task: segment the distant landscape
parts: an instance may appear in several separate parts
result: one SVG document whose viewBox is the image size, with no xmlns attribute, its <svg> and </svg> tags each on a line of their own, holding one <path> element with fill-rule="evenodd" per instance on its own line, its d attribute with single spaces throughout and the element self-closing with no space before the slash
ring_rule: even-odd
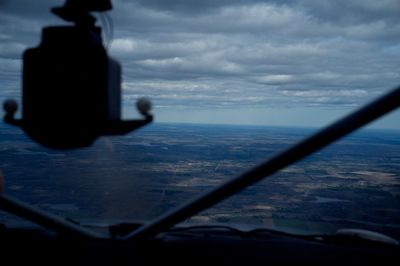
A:
<svg viewBox="0 0 400 266">
<path fill-rule="evenodd" d="M 148 221 L 228 179 L 233 178 L 315 131 L 314 129 L 237 126 L 156 123 L 132 134 L 120 137 L 101 138 L 90 148 L 71 151 L 48 150 L 30 141 L 19 129 L 0 124 L 0 168 L 5 178 L 5 193 L 46 210 L 79 221 L 111 223 L 125 221 Z M 398 234 L 400 230 L 400 131 L 362 130 L 295 164 L 186 221 L 194 223 L 233 223 L 263 226 L 277 226 L 294 227 L 305 224 L 311 227 L 323 224 L 328 227 L 335 225 L 354 226 L 375 229 L 379 231 Z M 14 222 L 14 218 L 0 211 L 0 223 Z"/>
</svg>

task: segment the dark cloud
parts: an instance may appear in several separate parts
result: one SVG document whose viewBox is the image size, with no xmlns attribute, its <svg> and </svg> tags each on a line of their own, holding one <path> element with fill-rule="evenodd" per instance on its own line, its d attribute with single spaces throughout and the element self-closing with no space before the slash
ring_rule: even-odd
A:
<svg viewBox="0 0 400 266">
<path fill-rule="evenodd" d="M 42 0 L 38 1 L 24 0 L 3 0 L 1 6 L 1 11 L 0 9 L 1 14 L 14 15 L 27 19 L 44 20 L 48 20 L 52 16 L 49 12 L 51 7 L 58 6 L 65 2 L 62 0 Z"/>
<path fill-rule="evenodd" d="M 173 1 L 153 0 L 137 0 L 136 3 L 144 7 L 163 11 L 172 12 L 185 15 L 188 14 L 192 15 L 195 14 L 200 14 L 210 12 L 214 12 L 219 9 L 223 7 L 241 4 L 247 4 L 255 2 L 261 2 L 263 1 L 245 0 L 205 0 L 201 1 L 191 0 L 177 0 Z"/>
<path fill-rule="evenodd" d="M 384 20 L 392 23 L 400 21 L 398 15 L 400 12 L 400 1 L 396 0 L 384 0 L 380 1 L 370 0 L 354 0 L 350 1 L 344 0 L 329 1 L 307 0 L 301 0 L 296 4 L 322 21 L 327 21 L 337 23 L 343 25 L 363 23 L 367 23 L 376 20 Z"/>
<path fill-rule="evenodd" d="M 258 4 L 266 4 L 278 6 L 291 6 L 304 11 L 323 21 L 329 21 L 337 23 L 357 23 L 375 20 L 381 20 L 383 17 L 385 20 L 398 21 L 398 15 L 400 12 L 400 1 L 396 0 L 384 0 L 380 1 L 372 0 L 354 0 L 350 1 L 346 0 L 329 1 L 313 0 L 300 0 L 296 1 L 286 0 L 205 0 L 201 1 L 193 0 L 176 0 L 172 1 L 156 0 L 144 0 L 128 1 L 144 7 L 161 11 L 176 13 L 178 15 L 184 15 L 202 14 L 210 12 L 216 12 L 222 8 Z"/>
</svg>

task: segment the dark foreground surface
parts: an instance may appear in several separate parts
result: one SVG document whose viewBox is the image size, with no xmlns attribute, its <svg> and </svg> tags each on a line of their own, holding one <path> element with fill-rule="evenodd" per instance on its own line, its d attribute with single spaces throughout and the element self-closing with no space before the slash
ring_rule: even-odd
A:
<svg viewBox="0 0 400 266">
<path fill-rule="evenodd" d="M 165 265 L 202 265 L 206 264 L 233 265 L 305 264 L 334 265 L 352 263 L 350 264 L 380 265 L 396 261 L 400 258 L 400 247 L 378 243 L 358 241 L 344 238 L 304 238 L 270 233 L 266 232 L 254 234 L 239 234 L 230 230 L 218 228 L 204 228 L 200 229 L 179 230 L 173 231 L 148 241 L 131 242 L 127 241 L 74 239 L 33 230 L 0 230 L 0 240 L 2 244 L 7 243 L 2 249 L 2 260 L 14 263 L 39 263 L 43 265 L 57 264 L 70 265 L 125 265 L 129 264 L 138 265 L 151 265 L 155 263 Z"/>
</svg>

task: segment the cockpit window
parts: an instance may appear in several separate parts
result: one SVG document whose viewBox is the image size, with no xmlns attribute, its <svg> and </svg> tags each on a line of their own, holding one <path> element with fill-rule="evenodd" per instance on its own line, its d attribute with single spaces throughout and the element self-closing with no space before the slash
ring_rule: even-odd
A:
<svg viewBox="0 0 400 266">
<path fill-rule="evenodd" d="M 115 1 L 111 13 L 96 15 L 97 25 L 103 28 L 103 41 L 109 55 L 120 62 L 122 67 L 122 118 L 127 119 L 141 117 L 135 107 L 137 100 L 144 96 L 152 101 L 154 121 L 135 132 L 122 136 L 100 137 L 88 148 L 64 150 L 46 148 L 32 141 L 21 129 L 0 122 L 0 168 L 4 181 L 4 193 L 48 211 L 80 222 L 109 224 L 131 221 L 150 221 L 196 196 L 256 166 L 280 151 L 287 148 L 326 125 L 397 86 L 399 78 L 399 19 L 400 5 L 398 1 L 299 1 L 295 3 L 272 1 Z M 396 111 L 364 129 L 293 165 L 223 202 L 188 219 L 183 223 L 211 223 L 240 224 L 301 230 L 327 231 L 343 227 L 370 228 L 398 237 L 400 217 L 399 203 L 400 183 L 399 130 L 400 112 Z M 22 106 L 22 55 L 25 50 L 40 44 L 42 26 L 67 24 L 50 14 L 49 9 L 65 1 L 52 1 L 0 0 L 0 102 L 13 97 Z M 0 211 L 0 223 L 17 224 L 16 220 Z M 20 107 L 16 117 L 22 115 Z M 6 114 L 0 109 L 1 118 Z"/>
</svg>

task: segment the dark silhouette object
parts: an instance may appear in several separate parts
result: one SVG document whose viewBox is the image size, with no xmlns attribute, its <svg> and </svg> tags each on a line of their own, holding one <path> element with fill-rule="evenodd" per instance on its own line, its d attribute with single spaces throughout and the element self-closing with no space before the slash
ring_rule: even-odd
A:
<svg viewBox="0 0 400 266">
<path fill-rule="evenodd" d="M 89 12 L 96 11 L 100 12 L 107 11 L 112 9 L 111 0 L 84 0 L 86 1 L 78 0 L 67 0 L 63 7 L 52 8 L 52 12 L 67 21 L 73 22 L 78 25 L 82 25 L 93 26 L 95 21 L 95 18 L 89 14 Z"/>
<path fill-rule="evenodd" d="M 23 83 L 22 120 L 15 120 L 14 115 L 17 110 L 17 105 L 15 101 L 9 100 L 4 103 L 4 108 L 6 112 L 4 119 L 7 123 L 19 126 L 35 141 L 50 148 L 67 149 L 83 147 L 91 145 L 96 138 L 102 135 L 117 135 L 124 134 L 143 126 L 152 121 L 152 117 L 149 113 L 150 109 L 138 110 L 144 116 L 144 120 L 121 121 L 121 67 L 119 63 L 108 56 L 102 43 L 101 29 L 95 25 L 95 18 L 88 13 L 92 11 L 106 11 L 112 8 L 110 1 L 86 1 L 68 0 L 63 7 L 53 8 L 53 13 L 68 21 L 74 22 L 75 26 L 60 26 L 43 28 L 41 44 L 36 48 L 27 49 L 24 54 Z M 151 106 L 148 102 L 145 106 Z"/>
</svg>

